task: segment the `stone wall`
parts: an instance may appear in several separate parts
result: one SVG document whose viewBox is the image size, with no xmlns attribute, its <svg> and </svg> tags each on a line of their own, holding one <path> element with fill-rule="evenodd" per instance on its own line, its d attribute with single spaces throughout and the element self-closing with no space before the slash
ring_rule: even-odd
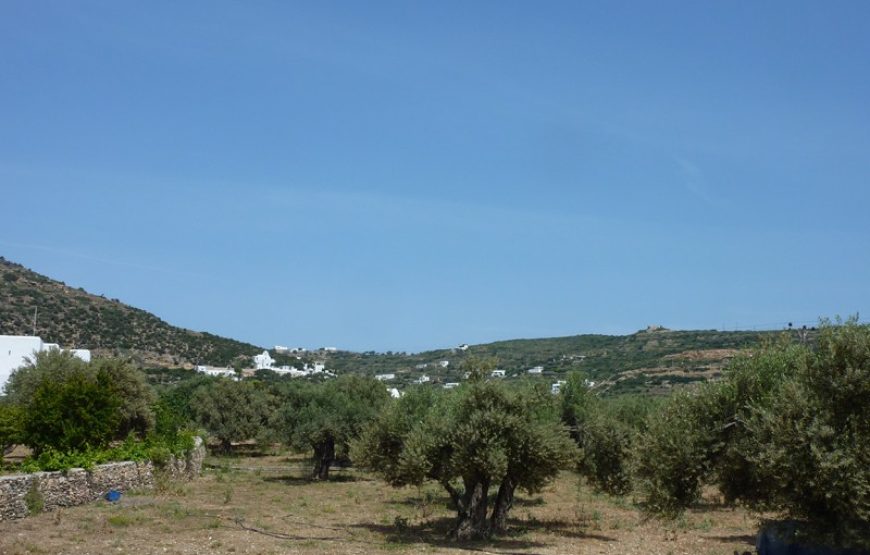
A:
<svg viewBox="0 0 870 555">
<path fill-rule="evenodd" d="M 112 489 L 124 492 L 135 489 L 141 490 L 153 489 L 155 481 L 155 472 L 162 473 L 171 480 L 188 480 L 199 476 L 206 452 L 202 440 L 197 436 L 194 448 L 184 457 L 170 457 L 166 463 L 157 467 L 151 462 L 134 462 L 130 461 L 97 465 L 92 470 L 72 469 L 66 472 L 42 472 L 4 476 L 0 476 L 0 521 L 26 517 L 32 509 L 27 505 L 41 502 L 45 511 L 83 504 L 100 498 Z"/>
</svg>

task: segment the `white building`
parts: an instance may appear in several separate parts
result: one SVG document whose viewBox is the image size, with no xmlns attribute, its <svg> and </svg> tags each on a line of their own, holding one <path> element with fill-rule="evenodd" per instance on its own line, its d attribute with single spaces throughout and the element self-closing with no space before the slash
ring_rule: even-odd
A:
<svg viewBox="0 0 870 555">
<path fill-rule="evenodd" d="M 22 336 L 0 335 L 0 393 L 5 386 L 13 371 L 33 360 L 36 353 L 49 350 L 60 349 L 59 345 L 51 343 L 44 343 L 39 336 Z M 90 362 L 91 354 L 89 350 L 83 349 L 74 349 L 69 351 L 75 356 L 86 362 Z"/>
<path fill-rule="evenodd" d="M 467 344 L 462 344 L 458 346 L 457 349 L 461 351 L 466 351 L 469 347 L 469 345 Z"/>
<path fill-rule="evenodd" d="M 234 378 L 238 376 L 233 368 L 223 367 L 216 367 L 205 365 L 199 365 L 195 368 L 197 372 L 206 374 L 210 376 L 218 377 L 222 376 Z"/>
<path fill-rule="evenodd" d="M 561 390 L 561 387 L 566 384 L 566 380 L 560 380 L 556 382 L 554 382 L 551 386 L 551 393 L 555 395 L 555 394 L 559 394 Z"/>
<path fill-rule="evenodd" d="M 289 348 L 285 346 L 275 345 L 272 349 L 278 353 L 287 353 L 289 350 Z"/>
<path fill-rule="evenodd" d="M 496 369 L 491 372 L 491 377 L 494 378 L 504 378 L 506 373 L 505 374 L 505 370 L 500 369 Z"/>
<path fill-rule="evenodd" d="M 275 361 L 265 349 L 260 355 L 253 356 L 254 365 L 257 370 L 271 369 Z"/>
<path fill-rule="evenodd" d="M 448 367 L 450 363 L 449 360 L 443 360 L 438 362 L 439 366 L 443 368 L 447 368 Z"/>
<path fill-rule="evenodd" d="M 400 391 L 396 388 L 388 388 L 387 390 L 392 398 L 396 398 L 397 399 L 401 397 L 402 395 Z"/>
<path fill-rule="evenodd" d="M 447 382 L 449 383 L 445 383 L 442 387 L 445 389 L 453 389 L 457 387 L 459 387 L 460 384 L 456 382 Z"/>
<path fill-rule="evenodd" d="M 414 381 L 414 383 L 419 384 L 428 383 L 432 380 L 429 376 L 424 374 Z"/>
<path fill-rule="evenodd" d="M 393 373 L 390 373 L 386 374 L 381 374 L 375 375 L 375 379 L 376 379 L 380 381 L 389 381 L 395 379 L 395 374 Z"/>
<path fill-rule="evenodd" d="M 543 370 L 543 366 L 537 366 L 527 370 L 527 373 L 532 374 L 542 374 Z"/>
</svg>

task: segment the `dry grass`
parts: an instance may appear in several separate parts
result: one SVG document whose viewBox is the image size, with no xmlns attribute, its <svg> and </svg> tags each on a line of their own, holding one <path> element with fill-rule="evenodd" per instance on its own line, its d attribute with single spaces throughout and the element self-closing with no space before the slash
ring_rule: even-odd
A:
<svg viewBox="0 0 870 555">
<path fill-rule="evenodd" d="M 588 554 L 615 553 L 728 555 L 751 550 L 756 521 L 746 513 L 711 506 L 687 514 L 682 520 L 666 525 L 653 521 L 645 522 L 627 500 L 597 495 L 577 485 L 576 477 L 567 473 L 540 495 L 520 497 L 512 512 L 511 535 L 488 542 L 461 545 L 444 539 L 454 516 L 446 507 L 446 498 L 437 487 L 393 489 L 367 475 L 350 470 L 338 470 L 329 483 L 311 483 L 305 478 L 307 471 L 300 457 L 269 456 L 209 460 L 219 468 L 208 469 L 200 480 L 182 485 L 171 485 L 154 494 L 127 494 L 119 504 L 97 503 L 0 524 L 0 554 L 39 553 L 154 553 L 158 554 L 241 553 L 409 553 Z"/>
</svg>

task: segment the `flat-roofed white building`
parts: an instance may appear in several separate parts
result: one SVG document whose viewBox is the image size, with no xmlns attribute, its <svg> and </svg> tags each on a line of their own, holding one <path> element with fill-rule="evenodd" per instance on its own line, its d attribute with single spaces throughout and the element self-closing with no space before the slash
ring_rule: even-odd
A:
<svg viewBox="0 0 870 555">
<path fill-rule="evenodd" d="M 236 378 L 237 375 L 234 369 L 226 367 L 216 367 L 205 365 L 199 365 L 195 367 L 197 372 L 206 374 L 211 376 L 218 377 L 222 376 L 227 377 Z"/>
<path fill-rule="evenodd" d="M 0 335 L 0 393 L 4 388 L 13 371 L 23 366 L 33 359 L 37 353 L 49 350 L 60 350 L 60 345 L 52 343 L 44 343 L 39 336 L 24 336 Z M 90 362 L 91 354 L 89 350 L 83 349 L 73 349 L 69 351 L 75 356 L 86 362 Z"/>
</svg>

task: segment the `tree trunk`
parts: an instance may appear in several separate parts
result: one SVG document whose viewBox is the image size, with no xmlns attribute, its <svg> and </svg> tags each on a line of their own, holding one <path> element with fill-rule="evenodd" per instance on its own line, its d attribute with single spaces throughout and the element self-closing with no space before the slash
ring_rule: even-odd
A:
<svg viewBox="0 0 870 555">
<path fill-rule="evenodd" d="M 512 507 L 516 485 L 512 479 L 505 477 L 501 483 L 496 497 L 491 519 L 491 533 L 502 533 L 506 532 L 507 528 L 506 522 L 508 513 Z"/>
<path fill-rule="evenodd" d="M 330 467 L 335 458 L 335 445 L 333 437 L 319 444 L 315 445 L 315 466 L 312 479 L 324 481 L 328 480 Z"/>
<path fill-rule="evenodd" d="M 487 519 L 487 512 L 489 479 L 472 482 L 465 480 L 465 491 L 462 497 L 462 502 L 459 508 L 459 519 L 457 525 L 452 534 L 455 539 L 462 540 L 485 539 L 489 534 Z"/>
</svg>

